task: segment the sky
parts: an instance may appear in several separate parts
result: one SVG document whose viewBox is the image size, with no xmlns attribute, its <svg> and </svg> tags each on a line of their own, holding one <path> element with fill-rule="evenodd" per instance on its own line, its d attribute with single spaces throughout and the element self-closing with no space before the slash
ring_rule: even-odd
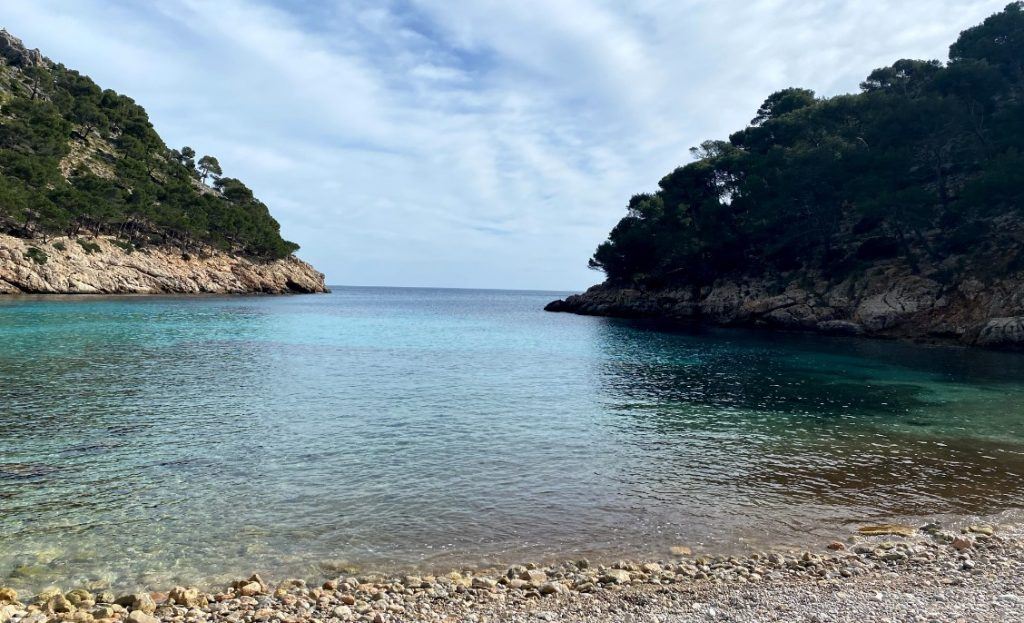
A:
<svg viewBox="0 0 1024 623">
<path fill-rule="evenodd" d="M 287 238 L 302 245 L 298 255 L 326 273 L 328 284 L 580 290 L 603 279 L 586 261 L 622 215 L 630 195 L 655 190 L 660 177 L 691 160 L 688 148 L 743 128 L 769 93 L 790 86 L 810 87 L 822 96 L 854 91 L 870 70 L 902 58 L 943 59 L 959 32 L 1001 9 L 1009 0 L 638 0 L 630 3 L 593 0 L 93 0 L 0 0 L 0 24 L 33 48 L 142 104 L 167 144 L 217 156 L 226 175 L 243 179 L 270 208 Z"/>
</svg>

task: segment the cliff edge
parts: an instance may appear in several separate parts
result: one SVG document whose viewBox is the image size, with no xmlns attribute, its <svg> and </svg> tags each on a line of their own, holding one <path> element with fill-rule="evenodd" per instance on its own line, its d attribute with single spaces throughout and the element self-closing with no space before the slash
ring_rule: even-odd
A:
<svg viewBox="0 0 1024 623">
<path fill-rule="evenodd" d="M 767 328 L 874 337 L 953 342 L 995 348 L 1024 348 L 1024 273 L 986 284 L 971 278 L 949 286 L 933 279 L 909 273 L 898 266 L 879 267 L 865 275 L 836 284 L 805 277 L 791 281 L 764 278 L 724 279 L 703 288 L 686 287 L 650 289 L 599 284 L 584 292 L 546 305 L 545 310 L 582 314 L 631 318 L 649 318 L 686 323 Z"/>
<path fill-rule="evenodd" d="M 47 241 L 23 239 L 0 234 L 0 294 L 163 294 L 174 293 L 197 294 L 262 293 L 271 294 L 327 292 L 323 274 L 292 255 L 278 260 L 258 261 L 210 249 L 194 254 L 171 247 L 155 247 L 132 249 L 113 237 L 81 238 L 56 237 Z"/>
</svg>

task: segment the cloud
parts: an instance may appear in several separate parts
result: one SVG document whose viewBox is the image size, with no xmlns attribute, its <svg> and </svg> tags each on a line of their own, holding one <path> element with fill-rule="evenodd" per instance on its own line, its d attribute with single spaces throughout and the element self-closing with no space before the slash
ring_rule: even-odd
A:
<svg viewBox="0 0 1024 623">
<path fill-rule="evenodd" d="M 628 4 L 586 0 L 451 3 L 443 0 L 276 2 L 268 0 L 162 0 L 152 3 L 88 0 L 39 0 L 0 5 L 0 22 L 32 46 L 144 104 L 165 140 L 218 156 L 227 173 L 247 181 L 281 221 L 286 236 L 302 244 L 301 254 L 327 272 L 330 283 L 571 289 L 584 287 L 601 277 L 585 268 L 587 257 L 621 215 L 629 195 L 654 188 L 660 176 L 689 160 L 687 149 L 706 138 L 722 137 L 745 124 L 767 94 L 785 86 L 802 85 L 826 95 L 853 90 L 869 70 L 903 57 L 942 58 L 959 31 L 1001 8 L 1006 0 L 910 0 L 785 2 L 781 0 L 642 0 Z"/>
</svg>

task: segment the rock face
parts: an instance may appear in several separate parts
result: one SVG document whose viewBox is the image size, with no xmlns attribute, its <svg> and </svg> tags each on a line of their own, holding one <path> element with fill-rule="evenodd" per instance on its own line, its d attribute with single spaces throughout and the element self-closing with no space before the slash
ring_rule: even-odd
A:
<svg viewBox="0 0 1024 623">
<path fill-rule="evenodd" d="M 940 281 L 938 275 L 918 275 L 895 265 L 877 267 L 868 272 L 835 284 L 806 273 L 796 278 L 777 277 L 722 279 L 709 286 L 642 289 L 600 284 L 583 293 L 550 303 L 545 309 L 588 315 L 657 319 L 727 326 L 754 326 L 837 334 L 950 341 L 971 345 L 1001 348 L 1024 348 L 1024 273 L 986 283 L 968 277 L 951 283 Z"/>
<path fill-rule="evenodd" d="M 44 64 L 45 60 L 39 49 L 27 49 L 21 40 L 8 33 L 5 29 L 0 29 L 0 57 L 5 58 L 11 65 L 22 67 L 38 66 Z"/>
<path fill-rule="evenodd" d="M 0 294 L 61 294 L 266 293 L 270 294 L 327 292 L 323 274 L 294 256 L 265 263 L 212 250 L 189 256 L 172 247 L 149 247 L 139 250 L 127 250 L 111 238 L 52 238 L 47 241 L 23 239 L 0 234 Z"/>
</svg>

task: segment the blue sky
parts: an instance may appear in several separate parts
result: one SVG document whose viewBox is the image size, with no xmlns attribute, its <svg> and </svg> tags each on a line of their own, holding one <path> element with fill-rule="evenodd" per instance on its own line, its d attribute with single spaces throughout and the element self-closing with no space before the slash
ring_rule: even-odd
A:
<svg viewBox="0 0 1024 623">
<path fill-rule="evenodd" d="M 0 25 L 49 56 L 140 102 L 169 146 L 188 145 L 218 157 L 226 174 L 244 179 L 270 207 L 288 238 L 302 245 L 299 255 L 325 272 L 331 284 L 477 287 L 576 290 L 602 280 L 585 266 L 588 256 L 621 216 L 630 195 L 653 189 L 664 174 L 689 160 L 688 148 L 707 138 L 723 138 L 748 121 L 767 94 L 788 86 L 809 87 L 824 95 L 853 91 L 870 70 L 901 58 L 943 58 L 959 31 L 1000 10 L 1007 1 L 959 0 L 643 0 L 618 3 L 589 0 L 454 1 L 450 0 L 347 1 L 251 0 L 11 0 L 0 4 Z"/>
</svg>

